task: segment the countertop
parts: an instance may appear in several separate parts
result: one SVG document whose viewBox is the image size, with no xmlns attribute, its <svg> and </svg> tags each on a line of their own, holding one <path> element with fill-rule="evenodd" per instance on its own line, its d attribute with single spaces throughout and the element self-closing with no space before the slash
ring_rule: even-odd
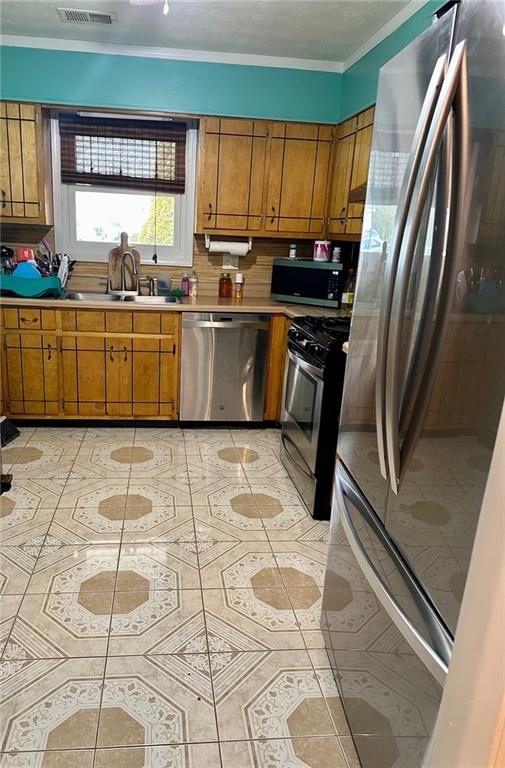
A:
<svg viewBox="0 0 505 768">
<path fill-rule="evenodd" d="M 51 298 L 26 299 L 18 297 L 1 297 L 0 302 L 3 306 L 22 306 L 64 310 L 69 309 L 107 309 L 107 311 L 126 310 L 144 311 L 207 312 L 217 312 L 225 310 L 231 312 L 281 314 L 293 318 L 305 315 L 320 316 L 336 316 L 349 314 L 345 311 L 309 305 L 280 302 L 273 300 L 270 296 L 260 297 L 245 297 L 241 300 L 219 298 L 211 295 L 200 295 L 195 298 L 185 297 L 182 303 L 154 304 L 145 304 L 130 302 L 114 302 L 93 300 L 87 301 L 81 301 Z"/>
</svg>

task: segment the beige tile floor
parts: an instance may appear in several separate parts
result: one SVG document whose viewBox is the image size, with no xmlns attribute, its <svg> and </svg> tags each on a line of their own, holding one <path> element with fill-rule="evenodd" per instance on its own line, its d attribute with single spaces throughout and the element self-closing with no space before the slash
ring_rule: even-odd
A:
<svg viewBox="0 0 505 768">
<path fill-rule="evenodd" d="M 318 626 L 326 552 L 327 523 L 316 522 L 307 514 L 279 459 L 279 436 L 275 430 L 229 430 L 28 428 L 2 452 L 3 467 L 15 476 L 12 490 L 0 498 L 0 539 L 1 768 L 304 768 L 354 768 L 356 760 Z"/>
</svg>

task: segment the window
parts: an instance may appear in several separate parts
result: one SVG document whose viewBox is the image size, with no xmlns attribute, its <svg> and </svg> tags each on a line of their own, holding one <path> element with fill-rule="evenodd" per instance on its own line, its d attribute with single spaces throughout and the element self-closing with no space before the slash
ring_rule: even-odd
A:
<svg viewBox="0 0 505 768">
<path fill-rule="evenodd" d="M 151 263 L 155 252 L 158 263 L 179 266 L 192 265 L 196 131 L 192 126 L 165 120 L 151 120 L 63 114 L 52 120 L 52 137 L 56 248 L 81 260 L 107 260 L 109 250 L 119 243 L 120 233 L 126 230 L 131 245 L 139 250 L 142 263 Z"/>
</svg>

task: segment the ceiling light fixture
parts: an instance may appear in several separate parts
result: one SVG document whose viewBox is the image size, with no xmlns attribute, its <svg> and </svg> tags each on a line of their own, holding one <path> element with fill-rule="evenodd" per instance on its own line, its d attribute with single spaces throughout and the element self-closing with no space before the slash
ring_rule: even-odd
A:
<svg viewBox="0 0 505 768">
<path fill-rule="evenodd" d="M 166 17 L 169 13 L 169 5 L 168 0 L 165 0 L 163 8 L 163 13 Z"/>
</svg>

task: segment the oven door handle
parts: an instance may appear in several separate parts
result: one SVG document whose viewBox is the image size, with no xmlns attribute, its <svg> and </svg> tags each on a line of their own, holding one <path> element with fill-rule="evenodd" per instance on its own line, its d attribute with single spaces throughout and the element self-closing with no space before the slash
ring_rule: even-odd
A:
<svg viewBox="0 0 505 768">
<path fill-rule="evenodd" d="M 287 443 L 295 449 L 299 454 L 299 452 L 295 445 L 285 434 L 281 433 L 281 440 L 284 448 L 287 454 L 291 460 L 301 472 L 309 478 L 313 479 L 313 475 L 309 468 L 307 469 L 300 465 L 293 455 L 288 449 Z M 304 460 L 300 453 L 300 457 L 304 462 Z"/>
<path fill-rule="evenodd" d="M 288 349 L 288 356 L 291 362 L 295 365 L 320 380 L 323 380 L 323 373 L 322 369 L 318 368 L 294 353 Z"/>
</svg>

